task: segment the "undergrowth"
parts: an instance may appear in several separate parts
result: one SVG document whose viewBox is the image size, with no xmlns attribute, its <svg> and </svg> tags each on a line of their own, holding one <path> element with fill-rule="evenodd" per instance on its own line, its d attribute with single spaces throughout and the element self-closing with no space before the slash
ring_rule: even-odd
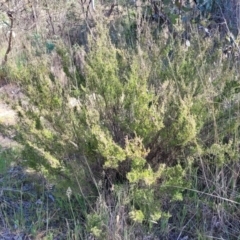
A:
<svg viewBox="0 0 240 240">
<path fill-rule="evenodd" d="M 53 239 L 57 236 L 64 239 L 238 239 L 239 204 L 239 67 L 236 58 L 237 47 L 233 41 L 231 52 L 224 52 L 225 43 L 221 32 L 217 30 L 210 35 L 201 35 L 198 24 L 175 21 L 170 23 L 152 22 L 145 17 L 139 26 L 139 11 L 131 9 L 116 19 L 116 26 L 120 28 L 121 40 L 114 38 L 118 30 L 111 31 L 113 22 L 98 13 L 86 22 L 87 34 L 82 47 L 73 39 L 55 38 L 50 40 L 44 34 L 23 36 L 24 46 L 10 56 L 3 69 L 6 78 L 10 84 L 17 85 L 21 87 L 21 95 L 7 100 L 18 114 L 18 124 L 11 127 L 15 134 L 14 139 L 22 145 L 23 149 L 15 162 L 24 167 L 17 171 L 22 176 L 18 180 L 14 178 L 7 180 L 6 167 L 3 183 L 12 186 L 8 195 L 2 185 L 4 202 L 20 199 L 20 207 L 10 211 L 2 209 L 2 220 L 6 227 L 13 231 L 20 230 L 34 239 Z M 53 192 L 46 189 L 46 182 L 51 182 L 57 187 Z M 25 202 L 33 204 L 29 209 L 31 217 L 24 206 Z M 24 190 L 29 181 L 32 191 Z M 36 179 L 32 176 L 37 172 L 43 174 Z M 39 204 L 39 209 L 32 209 L 34 204 Z M 34 169 L 34 174 L 27 173 L 28 169 Z M 134 40 L 129 43 L 128 32 Z M 37 237 L 38 232 L 45 232 L 41 237 Z M 5 220 L 13 216 L 14 221 Z"/>
</svg>

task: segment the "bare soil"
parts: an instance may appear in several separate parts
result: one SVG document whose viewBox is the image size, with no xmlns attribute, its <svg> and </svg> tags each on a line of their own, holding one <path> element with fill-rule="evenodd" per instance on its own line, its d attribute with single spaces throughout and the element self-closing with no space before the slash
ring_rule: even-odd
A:
<svg viewBox="0 0 240 240">
<path fill-rule="evenodd" d="M 11 84 L 7 84 L 1 87 L 0 88 L 0 125 L 8 127 L 9 126 L 15 125 L 17 122 L 17 117 L 16 113 L 11 107 L 11 106 L 5 103 L 4 99 L 9 98 L 10 100 L 21 96 L 20 94 L 20 90 L 18 86 Z M 3 148 L 9 148 L 14 147 L 18 145 L 11 137 L 5 137 L 0 131 L 0 146 Z"/>
</svg>

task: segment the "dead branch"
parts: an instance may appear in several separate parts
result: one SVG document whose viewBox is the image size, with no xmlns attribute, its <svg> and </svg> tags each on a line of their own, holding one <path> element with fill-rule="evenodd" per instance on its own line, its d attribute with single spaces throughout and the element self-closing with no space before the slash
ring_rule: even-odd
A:
<svg viewBox="0 0 240 240">
<path fill-rule="evenodd" d="M 48 14 L 50 24 L 52 29 L 52 32 L 55 36 L 55 30 L 53 22 L 52 17 L 50 13 L 48 5 L 47 0 L 45 0 L 47 14 Z"/>
<path fill-rule="evenodd" d="M 108 17 L 110 17 L 113 11 L 115 6 L 116 6 L 118 5 L 113 3 L 110 8 L 108 12 L 107 12 L 105 16 Z"/>
<path fill-rule="evenodd" d="M 13 11 L 9 11 L 8 9 L 7 14 L 10 20 L 10 28 L 8 42 L 8 46 L 6 52 L 4 56 L 4 61 L 3 59 L 2 65 L 6 64 L 8 58 L 8 54 L 9 54 L 12 48 L 12 44 L 13 30 L 13 24 L 14 20 L 13 15 L 14 12 Z"/>
</svg>

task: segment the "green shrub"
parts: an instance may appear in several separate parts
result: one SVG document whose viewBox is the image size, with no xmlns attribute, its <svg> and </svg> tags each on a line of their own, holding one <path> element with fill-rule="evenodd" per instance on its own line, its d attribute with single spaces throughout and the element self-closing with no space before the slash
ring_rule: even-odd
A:
<svg viewBox="0 0 240 240">
<path fill-rule="evenodd" d="M 8 76 L 23 87 L 27 102 L 24 106 L 21 100 L 14 105 L 19 112 L 20 123 L 16 128 L 18 132 L 16 137 L 24 146 L 23 154 L 26 158 L 27 165 L 39 170 L 43 168 L 50 174 L 67 178 L 71 184 L 80 179 L 75 185 L 80 186 L 81 194 L 94 194 L 86 197 L 90 205 L 86 220 L 87 230 L 97 238 L 106 239 L 106 225 L 112 223 L 111 214 L 120 208 L 115 199 L 118 195 L 122 186 L 126 186 L 124 192 L 128 194 L 127 200 L 121 202 L 125 209 L 127 218 L 130 223 L 141 224 L 151 227 L 161 221 L 161 217 L 168 219 L 171 215 L 163 208 L 163 203 L 167 201 L 171 203 L 184 200 L 184 190 L 191 188 L 193 182 L 191 174 L 196 163 L 197 168 L 203 167 L 204 179 L 210 178 L 212 169 L 218 173 L 226 171 L 221 169 L 227 164 L 232 164 L 237 158 L 238 132 L 239 124 L 236 117 L 232 117 L 238 109 L 237 101 L 239 89 L 238 79 L 234 77 L 237 71 L 228 59 L 224 60 L 220 57 L 220 46 L 214 47 L 214 41 L 201 39 L 193 26 L 190 48 L 186 47 L 185 40 L 174 40 L 171 35 L 162 41 L 153 40 L 151 29 L 147 29 L 138 43 L 138 49 L 117 48 L 112 42 L 106 27 L 103 23 L 98 23 L 89 37 L 84 69 L 80 79 L 70 50 L 61 43 L 55 45 L 53 51 L 61 60 L 61 66 L 68 79 L 66 86 L 60 84 L 49 68 L 50 55 L 41 55 L 44 61 L 33 61 L 27 67 L 24 62 L 16 64 L 12 62 L 8 63 Z M 102 186 L 102 171 L 106 172 L 106 178 L 111 187 Z M 225 144 L 221 141 L 228 135 L 233 136 L 233 140 Z M 203 159 L 213 161 L 205 168 Z M 73 107 L 69 105 L 70 99 L 74 99 L 76 103 Z M 225 106 L 226 100 L 231 100 L 231 106 Z M 151 48 L 145 43 L 151 41 Z M 215 65 L 213 71 L 210 63 Z M 178 34 L 183 34 L 180 29 Z M 159 36 L 164 36 L 160 31 Z"/>
</svg>

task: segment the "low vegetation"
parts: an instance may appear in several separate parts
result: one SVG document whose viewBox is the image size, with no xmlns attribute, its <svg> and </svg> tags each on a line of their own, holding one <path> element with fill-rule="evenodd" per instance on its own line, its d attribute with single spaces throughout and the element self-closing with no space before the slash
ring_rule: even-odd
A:
<svg viewBox="0 0 240 240">
<path fill-rule="evenodd" d="M 3 27 L 1 49 L 2 64 L 0 70 L 0 83 L 2 87 L 11 86 L 14 90 L 1 92 L 1 102 L 10 105 L 16 114 L 17 121 L 10 125 L 0 120 L 1 135 L 17 142 L 19 147 L 0 150 L 0 221 L 3 227 L 0 232 L 4 239 L 13 236 L 23 239 L 179 239 L 240 239 L 239 156 L 239 96 L 240 88 L 238 23 L 229 14 L 228 8 L 234 9 L 234 1 L 229 1 L 229 5 L 221 1 L 192 2 L 150 1 L 120 1 L 116 4 L 105 2 L 96 4 L 79 1 L 46 1 L 42 3 L 31 1 L 27 4 L 19 1 L 15 10 L 11 11 L 10 6 L 3 5 L 5 13 L 1 15 Z"/>
</svg>

